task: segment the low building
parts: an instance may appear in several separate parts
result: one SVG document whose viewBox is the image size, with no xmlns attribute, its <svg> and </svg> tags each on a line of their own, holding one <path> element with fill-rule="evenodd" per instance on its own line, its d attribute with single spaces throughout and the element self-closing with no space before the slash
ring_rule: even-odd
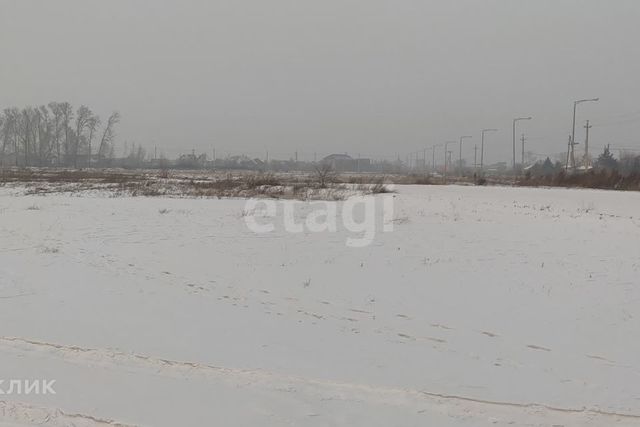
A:
<svg viewBox="0 0 640 427">
<path fill-rule="evenodd" d="M 321 159 L 321 163 L 331 165 L 334 170 L 341 172 L 355 172 L 366 171 L 371 168 L 371 159 L 355 159 L 346 154 L 332 154 Z"/>
</svg>

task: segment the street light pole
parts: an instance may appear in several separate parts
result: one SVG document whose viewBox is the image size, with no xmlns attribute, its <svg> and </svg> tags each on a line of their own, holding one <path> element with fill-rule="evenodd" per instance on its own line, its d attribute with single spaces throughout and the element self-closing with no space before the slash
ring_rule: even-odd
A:
<svg viewBox="0 0 640 427">
<path fill-rule="evenodd" d="M 445 156 L 444 161 L 444 182 L 446 185 L 447 179 L 447 164 L 448 148 L 448 144 L 457 142 L 455 141 L 448 141 L 444 143 L 444 148 L 445 148 L 444 152 Z"/>
<path fill-rule="evenodd" d="M 437 144 L 432 146 L 432 173 L 434 173 L 436 169 L 435 154 L 435 148 L 441 146 L 441 144 Z"/>
<path fill-rule="evenodd" d="M 468 138 L 472 138 L 472 136 L 461 136 L 459 142 L 459 173 L 461 177 L 463 175 L 462 158 L 462 148 L 463 140 Z"/>
<path fill-rule="evenodd" d="M 512 164 L 514 173 L 515 175 L 516 169 L 516 124 L 518 121 L 525 120 L 530 120 L 533 118 L 531 117 L 521 117 L 513 119 L 513 151 Z"/>
<path fill-rule="evenodd" d="M 480 169 L 481 173 L 483 171 L 484 157 L 484 145 L 485 133 L 490 132 L 496 132 L 499 130 L 497 129 L 483 129 L 482 132 L 481 143 L 480 164 Z"/>
<path fill-rule="evenodd" d="M 427 172 L 426 155 L 426 148 L 424 148 L 423 151 L 423 172 L 426 177 Z"/>
<path fill-rule="evenodd" d="M 595 98 L 591 99 L 583 99 L 574 101 L 573 110 L 572 131 L 570 144 L 567 155 L 567 159 L 565 169 L 566 172 L 569 167 L 569 160 L 571 157 L 571 163 L 572 169 L 575 169 L 575 159 L 574 155 L 575 139 L 576 115 L 577 105 L 586 102 L 598 102 L 600 98 Z"/>
</svg>

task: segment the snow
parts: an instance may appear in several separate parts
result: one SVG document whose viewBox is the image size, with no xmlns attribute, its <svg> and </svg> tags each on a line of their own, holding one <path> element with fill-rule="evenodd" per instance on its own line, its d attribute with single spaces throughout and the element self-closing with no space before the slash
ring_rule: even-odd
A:
<svg viewBox="0 0 640 427">
<path fill-rule="evenodd" d="M 285 426 L 467 426 L 504 425 L 625 426 L 640 425 L 640 344 L 635 339 L 640 328 L 640 194 L 583 190 L 446 186 L 399 186 L 394 197 L 394 231 L 377 230 L 372 245 L 357 249 L 344 244 L 351 234 L 341 226 L 337 232 L 289 233 L 279 226 L 270 234 L 256 234 L 246 226 L 246 200 L 113 197 L 104 194 L 25 196 L 13 189 L 0 189 L 0 377 L 3 391 L 11 379 L 54 379 L 56 394 L 7 394 L 0 396 L 0 425 Z M 307 215 L 314 204 L 301 201 L 295 215 Z"/>
</svg>

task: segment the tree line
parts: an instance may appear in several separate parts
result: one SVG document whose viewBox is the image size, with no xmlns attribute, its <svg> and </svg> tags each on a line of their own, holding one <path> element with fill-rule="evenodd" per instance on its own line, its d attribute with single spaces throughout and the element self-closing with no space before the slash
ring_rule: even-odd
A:
<svg viewBox="0 0 640 427">
<path fill-rule="evenodd" d="M 114 155 L 115 129 L 120 120 L 119 112 L 113 112 L 105 122 L 87 106 L 83 105 L 76 109 L 68 102 L 51 102 L 46 105 L 26 107 L 22 108 L 14 107 L 4 109 L 0 115 L 0 166 L 35 166 L 80 167 L 101 166 L 108 164 Z"/>
</svg>

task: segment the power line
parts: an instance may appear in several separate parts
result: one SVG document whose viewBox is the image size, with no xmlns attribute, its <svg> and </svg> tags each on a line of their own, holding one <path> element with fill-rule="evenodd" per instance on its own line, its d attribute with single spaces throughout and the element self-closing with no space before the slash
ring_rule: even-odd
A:
<svg viewBox="0 0 640 427">
<path fill-rule="evenodd" d="M 597 127 L 603 127 L 618 126 L 627 124 L 631 124 L 640 123 L 640 118 L 636 118 L 634 119 L 629 119 L 620 121 L 606 122 L 608 121 L 602 122 L 597 122 L 592 126 Z"/>
</svg>

